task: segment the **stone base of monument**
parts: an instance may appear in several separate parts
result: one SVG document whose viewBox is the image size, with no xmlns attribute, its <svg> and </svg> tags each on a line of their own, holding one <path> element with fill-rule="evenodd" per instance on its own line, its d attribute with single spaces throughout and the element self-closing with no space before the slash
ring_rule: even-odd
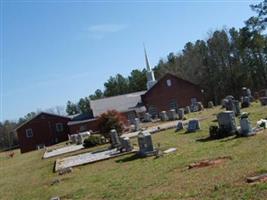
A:
<svg viewBox="0 0 267 200">
<path fill-rule="evenodd" d="M 156 150 L 152 150 L 154 151 L 140 152 L 141 151 L 137 152 L 137 154 L 138 156 L 143 157 L 156 156 L 158 151 Z"/>
</svg>

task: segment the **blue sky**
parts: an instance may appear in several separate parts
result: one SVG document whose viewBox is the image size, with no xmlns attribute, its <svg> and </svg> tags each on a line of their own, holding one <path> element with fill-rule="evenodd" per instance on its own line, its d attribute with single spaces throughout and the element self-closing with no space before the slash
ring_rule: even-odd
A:
<svg viewBox="0 0 267 200">
<path fill-rule="evenodd" d="M 156 65 L 160 58 L 165 58 L 169 52 L 179 52 L 188 41 L 194 41 L 198 39 L 206 39 L 210 31 L 226 27 L 242 27 L 245 20 L 255 14 L 250 10 L 249 5 L 258 1 L 196 1 L 148 1 L 144 2 L 138 1 L 133 2 L 119 1 L 54 1 L 20 1 L 4 0 L 1 4 L 1 64 L 2 70 L 1 89 L 2 99 L 0 121 L 7 119 L 15 120 L 29 112 L 39 109 L 46 109 L 60 105 L 65 105 L 68 100 L 76 102 L 81 97 L 87 96 L 99 88 L 103 90 L 103 84 L 109 77 L 118 73 L 128 75 L 133 68 L 141 69 L 145 67 L 143 48 L 143 42 L 145 42 L 151 64 Z"/>
</svg>

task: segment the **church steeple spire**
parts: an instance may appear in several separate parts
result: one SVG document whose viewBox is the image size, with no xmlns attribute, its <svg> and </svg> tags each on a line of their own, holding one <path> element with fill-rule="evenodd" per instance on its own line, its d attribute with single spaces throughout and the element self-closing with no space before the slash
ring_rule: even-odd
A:
<svg viewBox="0 0 267 200">
<path fill-rule="evenodd" d="M 146 66 L 147 71 L 151 71 L 151 69 L 148 58 L 145 46 L 144 47 L 145 58 Z"/>
<path fill-rule="evenodd" d="M 154 73 L 151 67 L 150 66 L 146 50 L 145 45 L 144 46 L 145 60 L 147 72 L 146 74 L 147 78 L 147 90 L 149 90 L 156 82 L 154 75 Z"/>
</svg>

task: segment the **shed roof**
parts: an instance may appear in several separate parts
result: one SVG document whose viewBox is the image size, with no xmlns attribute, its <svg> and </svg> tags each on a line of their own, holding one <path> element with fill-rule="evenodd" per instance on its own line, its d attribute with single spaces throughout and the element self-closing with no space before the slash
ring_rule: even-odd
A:
<svg viewBox="0 0 267 200">
<path fill-rule="evenodd" d="M 64 118 L 71 119 L 71 118 L 67 116 L 63 116 L 52 113 L 45 112 L 41 112 L 39 113 L 30 119 L 24 122 L 14 129 L 16 131 L 20 128 L 22 127 L 34 119 L 43 114 L 52 116 Z"/>
<path fill-rule="evenodd" d="M 147 92 L 145 91 L 139 91 L 141 92 L 136 92 L 127 94 L 110 97 L 105 98 L 96 100 L 91 100 L 91 108 L 95 117 L 100 115 L 108 110 L 116 110 L 120 112 L 124 112 L 132 110 L 134 110 L 134 107 L 140 103 L 141 103 L 141 95 L 145 94 Z"/>
</svg>

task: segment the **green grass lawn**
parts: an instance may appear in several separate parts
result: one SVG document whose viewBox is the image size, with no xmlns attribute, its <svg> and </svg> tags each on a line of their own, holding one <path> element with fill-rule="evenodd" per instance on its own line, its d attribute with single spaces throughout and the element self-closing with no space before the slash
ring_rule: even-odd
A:
<svg viewBox="0 0 267 200">
<path fill-rule="evenodd" d="M 0 153 L 0 199 L 10 200 L 11 199 L 27 200 L 32 199 L 49 199 L 54 196 L 59 196 L 63 199 L 112 199 L 116 200 L 135 199 L 159 199 L 235 199 L 267 199 L 267 183 L 250 184 L 246 183 L 246 176 L 267 172 L 267 131 L 252 137 L 244 138 L 235 138 L 234 136 L 219 140 L 198 140 L 205 138 L 209 135 L 208 130 L 209 126 L 215 123 L 211 121 L 216 118 L 215 114 L 219 112 L 221 108 L 216 108 L 199 113 L 191 113 L 188 117 L 203 117 L 208 118 L 201 122 L 202 131 L 185 135 L 184 130 L 177 132 L 170 130 L 153 135 L 153 141 L 156 147 L 159 142 L 162 150 L 172 147 L 176 147 L 177 151 L 173 153 L 157 159 L 151 157 L 139 159 L 132 155 L 127 155 L 104 161 L 75 168 L 71 174 L 60 176 L 53 172 L 55 158 L 44 160 L 41 159 L 43 152 L 37 151 L 21 154 L 17 150 L 14 158 L 7 158 L 6 153 Z M 187 170 L 186 167 L 191 163 L 199 160 L 218 157 L 219 156 L 231 156 L 233 160 L 228 160 L 219 165 L 196 169 Z M 255 123 L 258 119 L 267 117 L 267 107 L 262 107 L 255 102 L 251 107 L 243 110 L 251 113 L 250 117 L 255 127 Z M 54 185 L 50 185 L 56 178 L 61 181 Z M 132 140 L 134 144 L 137 144 L 136 140 Z"/>
</svg>

